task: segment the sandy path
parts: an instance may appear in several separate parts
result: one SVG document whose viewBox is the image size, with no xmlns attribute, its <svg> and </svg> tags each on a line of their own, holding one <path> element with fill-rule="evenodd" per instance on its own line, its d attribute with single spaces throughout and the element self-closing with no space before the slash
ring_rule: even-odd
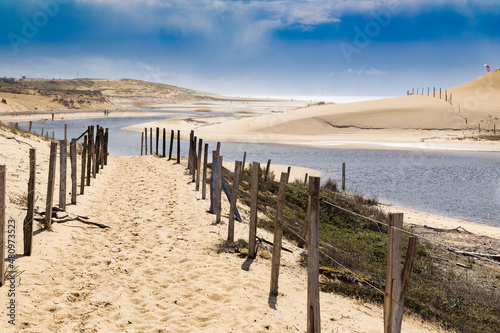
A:
<svg viewBox="0 0 500 333">
<path fill-rule="evenodd" d="M 69 213 L 89 216 L 91 220 L 111 225 L 111 229 L 102 230 L 75 222 L 55 225 L 53 233 L 44 231 L 35 236 L 35 250 L 32 257 L 18 259 L 18 264 L 24 270 L 19 287 L 17 329 L 28 332 L 299 332 L 306 330 L 306 271 L 297 265 L 298 249 L 286 242 L 285 247 L 294 249 L 294 254 L 284 253 L 280 278 L 280 295 L 276 301 L 268 298 L 270 267 L 270 261 L 259 257 L 253 263 L 232 254 L 217 254 L 214 248 L 226 235 L 226 225 L 213 225 L 214 216 L 207 214 L 208 201 L 202 201 L 185 173 L 185 167 L 152 156 L 142 157 L 110 157 L 109 166 L 102 171 L 83 196 L 79 196 L 79 204 L 68 208 Z M 382 311 L 379 307 L 332 295 L 321 293 L 322 324 L 324 332 L 382 332 Z M 403 325 L 405 332 L 435 332 L 434 328 L 410 317 Z M 248 231 L 246 223 L 237 223 L 236 238 L 247 238 Z M 6 320 L 1 320 L 0 330 L 6 331 Z M 272 239 L 267 233 L 259 230 L 259 235 Z M 1 299 L 7 301 L 2 293 Z"/>
</svg>

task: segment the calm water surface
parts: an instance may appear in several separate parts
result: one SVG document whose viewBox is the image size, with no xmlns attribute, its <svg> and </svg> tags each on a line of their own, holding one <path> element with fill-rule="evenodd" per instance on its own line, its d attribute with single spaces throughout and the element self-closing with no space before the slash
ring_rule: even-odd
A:
<svg viewBox="0 0 500 333">
<path fill-rule="evenodd" d="M 283 145 L 238 143 L 222 143 L 221 154 L 226 161 L 241 160 L 245 151 L 247 152 L 247 162 L 256 161 L 265 164 L 269 158 L 276 164 L 293 165 L 320 170 L 323 181 L 330 177 L 338 181 L 341 177 L 341 166 L 344 161 L 347 166 L 347 189 L 368 196 L 375 196 L 382 202 L 425 212 L 492 225 L 500 226 L 500 154 L 479 152 L 378 150 L 356 150 L 300 147 Z M 88 125 L 98 124 L 109 129 L 109 149 L 111 155 L 139 155 L 141 133 L 121 130 L 125 126 L 158 120 L 158 117 L 138 117 L 136 118 L 110 118 L 62 120 L 33 122 L 33 130 L 40 134 L 42 128 L 59 139 L 64 136 L 64 124 L 68 124 L 68 138 L 77 137 L 86 130 Z M 183 141 L 181 145 L 181 155 L 187 156 L 187 142 Z M 22 128 L 27 129 L 28 123 L 19 123 Z M 215 149 L 215 142 L 209 142 L 211 149 Z M 171 134 L 167 130 L 167 139 Z"/>
</svg>

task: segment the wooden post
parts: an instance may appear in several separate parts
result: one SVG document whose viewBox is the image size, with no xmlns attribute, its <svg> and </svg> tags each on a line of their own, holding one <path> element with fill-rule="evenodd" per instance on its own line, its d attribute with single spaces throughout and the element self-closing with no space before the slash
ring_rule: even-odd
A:
<svg viewBox="0 0 500 333">
<path fill-rule="evenodd" d="M 148 134 L 147 129 L 146 127 L 144 132 L 145 134 L 145 155 L 148 155 Z"/>
<path fill-rule="evenodd" d="M 180 164 L 180 130 L 178 130 L 177 133 L 177 164 Z"/>
<path fill-rule="evenodd" d="M 60 180 L 59 203 L 59 207 L 63 210 L 67 209 L 66 208 L 66 193 L 67 159 L 67 141 L 65 140 L 61 140 L 60 143 Z"/>
<path fill-rule="evenodd" d="M 100 127 L 98 124 L 96 127 L 96 131 L 95 150 L 94 155 L 95 153 L 95 172 L 96 174 L 99 173 L 100 163 L 100 158 L 101 138 L 101 134 Z M 94 177 L 95 179 L 95 174 Z"/>
<path fill-rule="evenodd" d="M 302 248 L 306 245 L 306 241 L 308 233 L 310 226 L 310 214 L 312 202 L 311 203 L 311 198 L 309 195 L 308 200 L 308 205 L 306 210 L 305 219 L 304 223 L 301 229 L 300 235 L 300 239 L 298 241 L 298 247 Z M 314 177 L 310 177 L 309 184 L 310 187 L 312 182 L 314 178 Z"/>
<path fill-rule="evenodd" d="M 90 125 L 88 128 L 88 135 L 87 156 L 87 166 L 86 164 L 87 170 L 87 176 L 86 185 L 89 186 L 90 186 L 91 171 L 92 167 L 91 168 L 92 162 L 92 137 L 92 133 Z"/>
<path fill-rule="evenodd" d="M 220 154 L 221 146 L 221 142 L 217 142 L 217 147 L 216 149 L 218 157 Z"/>
<path fill-rule="evenodd" d="M 268 160 L 265 173 L 264 182 L 265 183 L 267 182 L 270 168 L 271 160 Z"/>
<path fill-rule="evenodd" d="M 92 150 L 91 154 L 92 160 L 92 174 L 93 178 L 96 178 L 97 166 L 96 154 L 97 144 L 97 135 L 94 131 L 94 126 L 91 126 L 92 132 Z"/>
<path fill-rule="evenodd" d="M 1 243 L 0 250 L 0 286 L 3 286 L 5 281 L 5 236 L 6 230 L 5 226 L 6 224 L 5 219 L 6 215 L 5 211 L 6 211 L 6 165 L 0 165 L 0 238 Z"/>
<path fill-rule="evenodd" d="M 171 135 L 169 151 L 169 160 L 168 158 L 169 162 L 172 158 L 172 154 L 174 138 L 174 130 L 171 130 Z"/>
<path fill-rule="evenodd" d="M 398 298 L 400 306 L 399 305 L 398 310 L 395 314 L 396 329 L 395 332 L 401 332 L 402 322 L 403 317 L 404 313 L 404 308 L 405 294 L 408 289 L 416 250 L 416 244 L 417 238 L 413 236 L 409 238 L 409 241 L 402 276 L 401 278 L 402 280 L 401 292 Z"/>
<path fill-rule="evenodd" d="M 493 134 L 496 135 L 496 124 L 494 124 L 493 130 Z"/>
<path fill-rule="evenodd" d="M 478 134 L 482 133 L 481 132 L 480 124 L 479 122 L 477 126 L 478 130 Z"/>
<path fill-rule="evenodd" d="M 82 195 L 84 194 L 85 180 L 85 176 L 87 169 L 86 161 L 87 147 L 87 135 L 84 136 L 84 141 L 82 154 L 81 171 L 80 194 Z"/>
<path fill-rule="evenodd" d="M 32 121 L 29 121 L 29 133 L 31 133 L 32 127 Z"/>
<path fill-rule="evenodd" d="M 150 127 L 150 155 L 153 155 L 153 136 L 152 127 Z"/>
<path fill-rule="evenodd" d="M 220 223 L 221 221 L 221 206 L 222 186 L 222 175 L 223 171 L 222 166 L 223 157 L 218 155 L 217 160 L 218 165 L 217 168 L 217 173 L 216 177 L 217 181 L 216 192 L 216 223 Z"/>
<path fill-rule="evenodd" d="M 291 167 L 289 166 L 287 170 L 287 173 L 290 178 L 291 171 Z"/>
<path fill-rule="evenodd" d="M 304 185 L 307 185 L 308 179 L 308 173 L 306 173 L 305 176 L 304 181 Z"/>
<path fill-rule="evenodd" d="M 403 213 L 391 213 L 389 216 L 388 227 L 389 225 L 388 236 L 388 257 L 386 283 L 384 301 L 384 333 L 393 333 L 400 332 L 397 330 L 396 315 L 399 311 L 399 296 L 402 290 L 401 271 L 401 245 L 402 237 Z"/>
<path fill-rule="evenodd" d="M 194 131 L 192 130 L 191 129 L 189 141 L 188 156 L 188 166 L 189 174 L 192 174 L 193 172 L 193 147 Z"/>
<path fill-rule="evenodd" d="M 433 97 L 435 98 L 436 97 L 435 94 L 436 90 L 434 86 L 433 89 Z"/>
<path fill-rule="evenodd" d="M 235 161 L 235 167 L 233 184 L 233 188 L 231 197 L 230 208 L 228 228 L 228 242 L 234 242 L 234 221 L 236 206 L 239 187 L 240 178 L 242 163 L 241 161 Z"/>
<path fill-rule="evenodd" d="M 108 146 L 109 140 L 109 129 L 107 128 L 105 129 L 104 140 L 104 154 L 103 165 L 107 165 L 108 156 L 109 154 L 108 150 L 109 144 Z"/>
<path fill-rule="evenodd" d="M 100 129 L 100 154 L 99 158 L 100 164 L 100 168 L 103 169 L 104 167 L 105 149 L 105 138 L 104 129 L 102 126 Z"/>
<path fill-rule="evenodd" d="M 248 258 L 256 258 L 256 242 L 257 220 L 257 208 L 258 194 L 259 176 L 260 164 L 257 162 L 253 162 L 252 167 L 251 193 L 250 216 L 249 241 L 249 245 Z"/>
<path fill-rule="evenodd" d="M 28 193 L 27 214 L 23 224 L 24 256 L 30 256 L 32 252 L 33 223 L 34 217 L 35 195 L 36 164 L 36 149 L 30 149 L 30 173 L 28 187 Z"/>
<path fill-rule="evenodd" d="M 192 181 L 195 182 L 196 180 L 196 174 L 198 162 L 197 161 L 198 159 L 196 150 L 197 144 L 197 138 L 195 135 L 193 139 L 192 152 Z"/>
<path fill-rule="evenodd" d="M 273 245 L 271 273 L 270 294 L 276 296 L 278 293 L 278 288 L 279 270 L 280 264 L 282 243 L 283 225 L 283 211 L 285 203 L 285 192 L 289 177 L 289 173 L 282 173 L 281 176 L 279 189 L 277 203 L 276 216 L 274 232 Z"/>
<path fill-rule="evenodd" d="M 159 138 L 160 134 L 159 131 L 159 127 L 156 127 L 156 154 L 158 157 L 159 153 Z"/>
<path fill-rule="evenodd" d="M 212 215 L 216 213 L 216 184 L 217 186 L 216 177 L 216 173 L 218 165 L 217 153 L 216 151 L 212 151 L 212 166 L 210 176 L 210 186 L 209 184 L 210 192 L 210 207 L 209 211 Z"/>
<path fill-rule="evenodd" d="M 245 164 L 246 158 L 247 153 L 245 151 L 244 153 L 243 160 L 242 162 L 241 175 L 240 179 L 241 177 L 241 180 L 243 180 L 243 176 L 245 168 Z"/>
<path fill-rule="evenodd" d="M 64 140 L 67 141 L 67 124 L 64 124 Z"/>
<path fill-rule="evenodd" d="M 163 153 L 162 155 L 165 159 L 166 155 L 166 130 L 167 129 L 163 128 Z"/>
<path fill-rule="evenodd" d="M 321 331 L 320 318 L 319 281 L 319 218 L 320 206 L 319 202 L 320 188 L 320 177 L 311 177 L 310 181 L 309 194 L 311 205 L 310 213 L 308 252 L 308 308 L 307 333 L 318 333 Z"/>
<path fill-rule="evenodd" d="M 439 98 L 442 99 L 442 88 L 440 88 L 439 91 Z"/>
<path fill-rule="evenodd" d="M 445 90 L 445 101 L 448 101 L 448 97 L 447 90 Z"/>
<path fill-rule="evenodd" d="M 200 186 L 201 166 L 201 158 L 203 143 L 203 139 L 199 139 L 198 148 L 198 152 L 196 162 L 196 191 L 198 191 L 200 190 Z"/>
<path fill-rule="evenodd" d="M 44 128 L 42 128 L 41 133 L 42 138 L 44 133 Z"/>
<path fill-rule="evenodd" d="M 342 191 L 345 191 L 346 185 L 345 187 L 346 181 L 346 163 L 343 163 L 342 166 Z"/>
<path fill-rule="evenodd" d="M 141 132 L 141 154 L 140 152 L 141 156 L 143 156 L 143 152 L 144 140 L 144 132 Z"/>
<path fill-rule="evenodd" d="M 427 97 L 428 96 L 430 95 L 430 87 L 428 87 Z"/>
<path fill-rule="evenodd" d="M 45 222 L 45 226 L 48 230 L 52 230 L 52 225 L 51 227 L 52 219 L 52 215 L 53 199 L 55 180 L 56 167 L 57 149 L 57 143 L 52 141 L 51 145 L 49 165 L 48 176 L 46 203 Z"/>
<path fill-rule="evenodd" d="M 206 198 L 206 192 L 207 174 L 207 169 L 208 151 L 208 146 L 209 146 L 206 142 L 204 152 L 204 160 L 203 165 L 204 163 L 203 170 L 202 191 L 202 199 L 205 200 Z"/>
<path fill-rule="evenodd" d="M 77 144 L 76 139 L 72 139 L 70 145 L 70 151 L 71 173 L 72 189 L 71 194 L 71 204 L 76 204 L 77 202 L 77 151 L 76 146 Z"/>
</svg>

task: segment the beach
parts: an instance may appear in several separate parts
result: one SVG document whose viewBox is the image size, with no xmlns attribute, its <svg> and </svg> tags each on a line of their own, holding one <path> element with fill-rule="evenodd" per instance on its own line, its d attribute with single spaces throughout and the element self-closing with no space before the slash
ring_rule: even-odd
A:
<svg viewBox="0 0 500 333">
<path fill-rule="evenodd" d="M 216 332 L 279 332 L 306 331 L 306 270 L 298 264 L 300 249 L 286 240 L 283 245 L 294 253 L 283 252 L 279 294 L 276 300 L 269 299 L 270 260 L 259 257 L 251 262 L 230 253 L 217 253 L 217 246 L 226 238 L 228 208 L 227 201 L 223 206 L 223 222 L 214 225 L 215 216 L 208 213 L 209 201 L 201 199 L 201 193 L 195 191 L 184 160 L 180 165 L 154 156 L 132 157 L 110 156 L 107 165 L 85 190 L 85 195 L 78 195 L 78 204 L 66 207 L 70 216 L 88 216 L 89 220 L 108 225 L 111 229 L 102 229 L 77 222 L 54 224 L 54 232 L 45 231 L 36 225 L 32 257 L 18 256 L 16 264 L 22 272 L 16 287 L 17 307 L 16 330 L 29 332 L 104 331 L 112 332 L 137 331 L 183 332 L 191 331 Z M 49 147 L 47 142 L 35 137 L 14 136 L 21 142 L 6 138 L 14 135 L 1 130 L 2 162 L 6 164 L 8 196 L 12 201 L 7 204 L 7 217 L 16 221 L 17 253 L 22 253 L 22 224 L 26 211 L 14 199 L 26 192 L 28 173 L 28 152 L 31 145 L 37 149 L 37 205 L 39 210 L 44 210 Z M 331 294 L 321 293 L 322 329 L 326 332 L 378 332 L 382 331 L 382 307 Z M 450 228 L 461 226 L 475 233 L 499 237 L 499 228 L 441 218 L 409 211 L 407 222 Z M 403 332 L 440 332 L 439 328 L 408 314 L 403 323 Z M 248 238 L 248 222 L 236 223 L 236 238 Z M 10 329 L 7 319 L 7 310 L 4 306 L 0 326 L 4 332 Z M 244 221 L 248 221 L 248 208 L 239 206 Z M 273 235 L 259 229 L 258 236 L 271 240 Z M 0 302 L 6 305 L 9 300 L 6 292 L 0 294 Z"/>
<path fill-rule="evenodd" d="M 209 201 L 202 199 L 187 173 L 185 158 L 180 164 L 153 156 L 109 156 L 107 165 L 77 199 L 77 205 L 68 205 L 68 216 L 86 216 L 91 221 L 108 225 L 108 230 L 74 221 L 54 225 L 52 232 L 35 225 L 32 257 L 23 256 L 22 225 L 26 212 L 22 202 L 26 194 L 29 174 L 29 148 L 37 149 L 36 204 L 38 211 L 45 210 L 49 153 L 49 143 L 39 137 L 0 129 L 0 163 L 7 166 L 7 220 L 15 222 L 16 254 L 15 264 L 21 273 L 15 285 L 16 327 L 8 323 L 8 308 L 2 307 L 0 326 L 1 331 L 52 332 L 143 332 L 293 332 L 306 330 L 307 270 L 299 264 L 301 249 L 287 240 L 283 245 L 294 253 L 283 252 L 278 297 L 269 298 L 270 260 L 260 256 L 252 261 L 231 253 L 218 252 L 218 246 L 226 239 L 229 204 L 224 198 L 221 224 L 215 224 L 215 216 L 208 213 Z M 468 137 L 479 129 L 469 126 L 471 119 L 483 124 L 484 132 L 492 109 L 487 109 L 484 116 L 462 108 L 459 113 L 446 102 L 426 96 L 411 95 L 393 99 L 344 104 L 319 104 L 300 109 L 288 101 L 239 100 L 237 107 L 232 99 L 213 101 L 157 101 L 147 104 L 149 109 L 166 111 L 146 114 L 158 117 L 158 121 L 130 126 L 126 129 L 141 131 L 146 127 L 166 127 L 181 130 L 185 140 L 192 129 L 203 140 L 281 143 L 327 147 L 387 149 L 469 150 L 491 152 L 500 152 L 499 142 L 473 139 Z M 425 237 L 440 243 L 473 247 L 477 251 L 495 251 L 500 241 L 500 228 L 381 204 L 383 211 L 404 213 L 405 226 L 411 230 L 424 229 Z M 383 307 L 321 291 L 321 324 L 323 332 L 383 332 Z M 402 332 L 440 332 L 444 330 L 411 313 L 405 313 Z M 108 117 L 136 117 L 146 113 L 131 108 L 138 100 L 128 100 L 121 94 L 114 99 L 118 106 Z M 40 114 L 9 111 L 0 115 L 1 122 L 49 119 L 51 111 Z M 101 110 L 82 110 L 75 112 L 53 111 L 57 119 L 105 117 Z M 236 238 L 248 239 L 249 208 L 239 203 L 243 221 L 236 223 Z M 303 181 L 305 174 L 318 175 L 316 170 L 292 167 L 291 180 Z M 229 113 L 226 117 L 193 118 L 192 113 L 205 112 Z M 183 117 L 161 120 L 177 109 L 185 110 Z M 0 302 L 5 305 L 12 300 L 5 285 Z M 273 235 L 259 228 L 257 235 L 271 242 Z M 287 166 L 273 165 L 271 171 L 276 175 L 287 170 Z M 465 97 L 464 87 L 454 91 L 459 101 L 460 90 Z M 457 235 L 446 231 L 457 229 L 466 230 Z M 231 170 L 235 164 L 225 162 L 225 167 Z M 271 250 L 263 246 L 261 253 Z M 466 113 L 469 124 L 464 121 Z"/>
</svg>

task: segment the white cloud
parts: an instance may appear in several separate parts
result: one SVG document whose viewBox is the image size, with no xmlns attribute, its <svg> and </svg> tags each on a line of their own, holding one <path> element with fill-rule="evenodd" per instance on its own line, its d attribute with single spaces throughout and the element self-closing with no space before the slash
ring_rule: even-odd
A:
<svg viewBox="0 0 500 333">
<path fill-rule="evenodd" d="M 365 69 L 366 68 L 362 68 L 356 73 L 360 74 L 369 75 L 384 75 L 387 73 L 385 72 L 375 68 Z"/>
</svg>

